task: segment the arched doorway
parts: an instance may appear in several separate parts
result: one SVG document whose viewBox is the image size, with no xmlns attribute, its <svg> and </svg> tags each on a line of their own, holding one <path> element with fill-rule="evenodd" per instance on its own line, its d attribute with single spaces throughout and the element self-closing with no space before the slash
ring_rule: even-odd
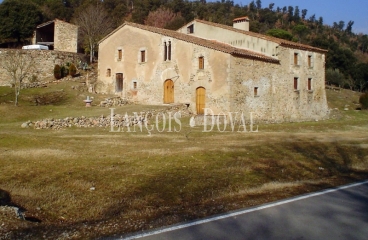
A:
<svg viewBox="0 0 368 240">
<path fill-rule="evenodd" d="M 170 79 L 169 79 L 164 82 L 164 103 L 174 103 L 174 82 Z"/>
<path fill-rule="evenodd" d="M 196 90 L 196 108 L 197 114 L 204 114 L 205 102 L 206 89 L 203 87 L 198 87 Z"/>
</svg>

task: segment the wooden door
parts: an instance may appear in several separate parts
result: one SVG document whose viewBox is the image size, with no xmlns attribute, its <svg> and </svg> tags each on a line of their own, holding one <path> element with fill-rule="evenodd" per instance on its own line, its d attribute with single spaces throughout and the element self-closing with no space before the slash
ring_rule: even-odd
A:
<svg viewBox="0 0 368 240">
<path fill-rule="evenodd" d="M 165 81 L 164 86 L 164 103 L 174 103 L 174 82 L 170 79 L 169 79 Z"/>
<path fill-rule="evenodd" d="M 200 87 L 196 89 L 196 106 L 197 114 L 204 114 L 205 102 L 205 95 L 206 91 L 204 87 Z"/>
<path fill-rule="evenodd" d="M 123 88 L 123 73 L 116 73 L 116 83 L 115 88 L 116 86 L 116 92 L 122 92 Z"/>
</svg>

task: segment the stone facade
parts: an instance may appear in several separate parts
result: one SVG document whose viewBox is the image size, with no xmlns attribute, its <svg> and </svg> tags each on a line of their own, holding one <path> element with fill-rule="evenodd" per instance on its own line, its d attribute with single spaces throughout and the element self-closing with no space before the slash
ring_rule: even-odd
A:
<svg viewBox="0 0 368 240">
<path fill-rule="evenodd" d="M 58 20 L 55 20 L 55 25 L 54 46 L 54 50 L 61 51 L 72 52 L 76 53 L 77 52 L 78 32 L 78 26 L 62 21 Z"/>
<path fill-rule="evenodd" d="M 35 64 L 34 71 L 29 75 L 34 75 L 37 79 L 37 81 L 42 81 L 46 78 L 53 77 L 53 72 L 55 64 L 64 65 L 69 62 L 69 63 L 73 63 L 77 65 L 78 62 L 84 60 L 84 56 L 80 54 L 75 53 L 55 51 L 49 50 L 28 50 L 6 49 L 0 49 L 0 62 L 6 61 L 6 57 L 9 52 L 13 52 L 15 51 L 19 52 L 29 58 L 29 61 L 33 60 Z M 9 78 L 6 71 L 0 65 L 0 86 L 5 86 L 10 85 L 8 80 Z"/>
<path fill-rule="evenodd" d="M 154 104 L 171 103 L 166 97 L 168 88 L 172 88 L 172 93 L 173 102 L 187 104 L 192 112 L 199 114 L 203 114 L 200 109 L 209 108 L 216 114 L 226 114 L 230 112 L 244 112 L 247 117 L 251 111 L 256 121 L 273 122 L 309 120 L 324 119 L 328 114 L 328 110 L 324 85 L 325 81 L 325 51 L 320 49 L 225 26 L 210 23 L 200 20 L 195 20 L 177 31 L 177 32 L 130 23 L 126 23 L 101 40 L 99 47 L 98 84 L 97 91 L 105 93 L 115 93 L 120 96 L 139 103 Z M 201 101 L 201 91 L 205 96 Z M 166 84 L 171 79 L 171 85 Z"/>
</svg>

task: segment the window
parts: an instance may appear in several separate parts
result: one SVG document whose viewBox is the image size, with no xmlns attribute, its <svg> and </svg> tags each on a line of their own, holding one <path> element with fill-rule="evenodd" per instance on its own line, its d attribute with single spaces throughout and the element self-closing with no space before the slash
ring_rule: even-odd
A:
<svg viewBox="0 0 368 240">
<path fill-rule="evenodd" d="M 204 57 L 202 56 L 198 58 L 199 62 L 199 69 L 204 69 Z"/>
<path fill-rule="evenodd" d="M 106 76 L 109 77 L 111 77 L 111 70 L 109 67 L 106 72 Z"/>
<path fill-rule="evenodd" d="M 164 61 L 170 61 L 171 59 L 171 41 L 166 42 L 165 40 L 164 45 Z"/>
<path fill-rule="evenodd" d="M 137 82 L 133 82 L 133 89 L 137 89 Z"/>
<path fill-rule="evenodd" d="M 313 56 L 312 55 L 308 55 L 308 66 L 309 68 L 313 68 Z"/>
<path fill-rule="evenodd" d="M 171 41 L 169 41 L 168 44 L 168 59 L 170 62 L 171 58 Z"/>
<path fill-rule="evenodd" d="M 258 95 L 258 87 L 254 87 L 254 97 L 257 97 Z"/>
<path fill-rule="evenodd" d="M 121 92 L 123 88 L 123 73 L 116 73 L 116 92 Z"/>
<path fill-rule="evenodd" d="M 194 33 L 194 25 L 193 24 L 187 27 L 187 33 L 190 34 Z"/>
<path fill-rule="evenodd" d="M 122 60 L 122 49 L 118 49 L 118 60 Z"/>
<path fill-rule="evenodd" d="M 294 90 L 298 90 L 298 78 L 296 77 L 294 77 Z"/>
<path fill-rule="evenodd" d="M 311 91 L 312 89 L 312 78 L 308 78 L 308 90 Z"/>
<path fill-rule="evenodd" d="M 145 62 L 145 57 L 146 59 L 145 52 L 146 54 L 145 50 L 141 50 L 140 53 L 140 62 L 143 63 Z"/>
<path fill-rule="evenodd" d="M 298 53 L 294 53 L 294 65 L 299 65 L 299 54 Z"/>
</svg>

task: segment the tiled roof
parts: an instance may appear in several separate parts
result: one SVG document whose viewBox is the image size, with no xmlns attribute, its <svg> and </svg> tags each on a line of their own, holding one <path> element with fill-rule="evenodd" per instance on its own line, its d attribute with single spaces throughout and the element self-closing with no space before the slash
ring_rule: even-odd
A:
<svg viewBox="0 0 368 240">
<path fill-rule="evenodd" d="M 244 20 L 248 20 L 250 19 L 246 16 L 242 17 L 241 17 L 233 19 L 233 22 Z"/>
<path fill-rule="evenodd" d="M 324 53 L 328 52 L 327 50 L 318 48 L 303 44 L 297 43 L 290 41 L 270 36 L 252 32 L 234 28 L 235 27 L 220 24 L 206 21 L 204 20 L 196 19 L 191 22 L 191 23 L 196 21 L 205 24 L 213 26 L 240 33 L 266 40 L 274 42 L 286 47 L 298 49 L 303 50 L 307 50 Z"/>
<path fill-rule="evenodd" d="M 102 39 L 99 43 L 103 42 L 107 38 L 126 25 L 148 31 L 177 39 L 205 47 L 219 51 L 233 55 L 240 56 L 245 58 L 249 58 L 258 60 L 263 61 L 275 63 L 279 63 L 279 60 L 266 55 L 244 49 L 234 47 L 230 45 L 223 43 L 215 41 L 200 38 L 190 35 L 170 30 L 144 25 L 134 23 L 130 22 L 126 22 Z"/>
</svg>

